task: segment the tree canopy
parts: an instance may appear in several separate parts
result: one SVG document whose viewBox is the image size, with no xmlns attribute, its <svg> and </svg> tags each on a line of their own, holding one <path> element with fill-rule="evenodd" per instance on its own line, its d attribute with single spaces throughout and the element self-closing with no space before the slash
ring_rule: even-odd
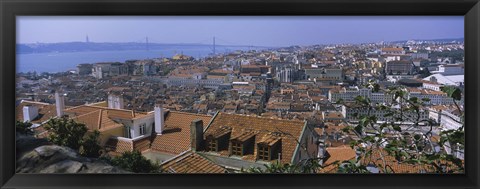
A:
<svg viewBox="0 0 480 189">
<path fill-rule="evenodd" d="M 16 123 L 15 128 L 16 126 L 16 132 L 21 133 L 19 134 L 29 135 L 33 135 L 34 133 L 33 129 L 32 128 L 32 123 L 28 122 L 22 122 L 17 120 Z"/>
<path fill-rule="evenodd" d="M 128 171 L 134 172 L 137 173 L 157 173 L 161 172 L 160 166 L 157 164 L 152 162 L 144 157 L 139 151 L 135 151 L 131 152 L 127 151 L 122 154 L 122 155 L 118 157 L 114 157 L 108 160 L 112 165 L 118 166 Z"/>
<path fill-rule="evenodd" d="M 79 150 L 83 142 L 84 135 L 85 135 L 88 129 L 84 124 L 75 122 L 74 120 L 65 117 L 60 118 L 53 118 L 47 121 L 45 128 L 48 132 L 48 140 L 54 144 L 61 146 L 69 147 L 75 150 Z"/>
<path fill-rule="evenodd" d="M 82 144 L 81 149 L 81 153 L 82 155 L 87 157 L 91 157 L 95 158 L 100 156 L 101 147 L 99 143 L 100 132 L 97 130 L 96 130 L 92 133 L 87 135 Z"/>
</svg>

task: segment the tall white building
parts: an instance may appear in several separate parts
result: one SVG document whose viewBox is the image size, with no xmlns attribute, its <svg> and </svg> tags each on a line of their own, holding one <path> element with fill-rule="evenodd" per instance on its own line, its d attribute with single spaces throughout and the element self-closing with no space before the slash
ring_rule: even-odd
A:
<svg viewBox="0 0 480 189">
<path fill-rule="evenodd" d="M 288 83 L 293 82 L 294 78 L 295 70 L 290 67 L 280 67 L 282 68 L 277 67 L 276 72 L 276 79 L 277 77 L 278 81 Z"/>
</svg>

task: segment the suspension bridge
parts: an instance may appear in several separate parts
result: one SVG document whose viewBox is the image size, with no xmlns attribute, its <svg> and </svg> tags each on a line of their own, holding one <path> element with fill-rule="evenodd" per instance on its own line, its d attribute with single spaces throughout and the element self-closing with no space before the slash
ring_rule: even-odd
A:
<svg viewBox="0 0 480 189">
<path fill-rule="evenodd" d="M 144 44 L 146 50 L 150 50 L 152 47 L 169 45 L 174 46 L 201 46 L 208 47 L 213 54 L 222 53 L 226 53 L 231 52 L 237 50 L 255 50 L 275 48 L 277 47 L 267 46 L 250 45 L 223 39 L 218 37 L 214 37 L 191 42 L 187 43 L 166 43 L 163 41 L 147 36 L 145 37 L 139 38 L 130 42 L 131 43 Z"/>
</svg>

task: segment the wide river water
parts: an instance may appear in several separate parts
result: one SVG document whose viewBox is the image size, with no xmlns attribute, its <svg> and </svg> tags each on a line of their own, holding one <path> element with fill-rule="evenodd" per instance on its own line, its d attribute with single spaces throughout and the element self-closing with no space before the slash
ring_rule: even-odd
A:
<svg viewBox="0 0 480 189">
<path fill-rule="evenodd" d="M 187 46 L 180 49 L 176 48 L 172 48 L 157 50 L 135 50 L 113 51 L 97 51 L 79 52 L 57 53 L 43 53 L 21 54 L 17 54 L 16 71 L 19 72 L 31 72 L 36 71 L 37 73 L 48 72 L 61 72 L 76 69 L 77 64 L 86 63 L 109 62 L 124 62 L 127 60 L 137 60 L 155 58 L 166 57 L 171 58 L 173 55 L 182 53 L 196 58 L 208 56 L 212 51 L 210 47 L 189 47 Z M 231 48 L 225 47 L 216 47 L 216 53 L 223 53 L 238 50 L 248 50 L 248 48 L 232 47 Z"/>
</svg>

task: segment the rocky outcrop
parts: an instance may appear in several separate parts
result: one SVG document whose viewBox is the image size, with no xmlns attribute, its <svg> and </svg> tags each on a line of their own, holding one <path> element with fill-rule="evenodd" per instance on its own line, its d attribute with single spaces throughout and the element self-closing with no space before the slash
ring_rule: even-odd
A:
<svg viewBox="0 0 480 189">
<path fill-rule="evenodd" d="M 27 136 L 17 136 L 16 144 L 17 142 L 17 161 L 16 172 L 19 173 L 130 173 L 117 167 L 115 167 L 101 160 L 97 159 L 82 157 L 75 151 L 69 148 L 50 144 L 45 140 Z"/>
</svg>

